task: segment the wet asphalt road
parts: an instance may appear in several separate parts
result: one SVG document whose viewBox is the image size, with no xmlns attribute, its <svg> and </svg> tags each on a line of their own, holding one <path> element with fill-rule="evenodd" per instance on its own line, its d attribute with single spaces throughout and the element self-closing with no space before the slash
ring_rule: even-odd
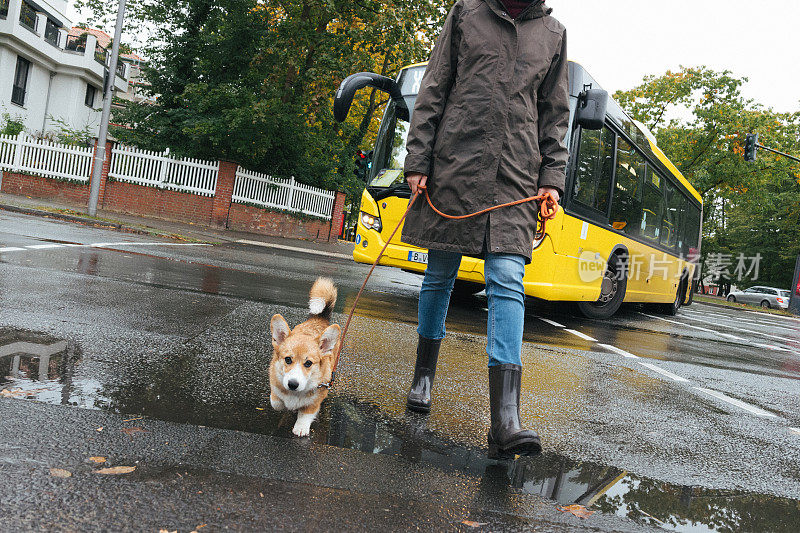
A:
<svg viewBox="0 0 800 533">
<path fill-rule="evenodd" d="M 9 391 L 0 401 L 0 468 L 18 481 L 0 488 L 0 517 L 31 529 L 186 529 L 205 523 L 209 529 L 305 528 L 316 522 L 324 529 L 419 528 L 451 529 L 470 519 L 492 529 L 636 529 L 650 526 L 689 531 L 796 530 L 800 516 L 800 320 L 694 304 L 670 318 L 634 306 L 606 323 L 574 317 L 567 306 L 530 301 L 527 310 L 523 418 L 542 433 L 545 455 L 498 466 L 484 459 L 488 408 L 484 345 L 486 302 L 482 295 L 458 298 L 452 303 L 437 376 L 435 408 L 427 419 L 404 411 L 404 395 L 413 365 L 418 276 L 379 267 L 364 294 L 340 363 L 339 379 L 308 440 L 291 439 L 292 417 L 273 412 L 267 403 L 268 317 L 279 311 L 293 325 L 305 319 L 308 287 L 318 275 L 331 276 L 339 287 L 338 313 L 347 311 L 368 268 L 343 258 L 237 244 L 193 246 L 0 211 L 0 388 Z M 113 479 L 93 475 L 87 456 L 104 455 L 114 464 L 136 463 L 137 472 Z M 577 503 L 598 511 L 585 521 L 557 511 L 555 505 Z M 51 467 L 66 468 L 75 474 L 67 480 L 50 477 Z M 68 495 L 55 517 L 43 512 Z M 118 431 L 126 426 L 143 428 L 128 435 Z"/>
</svg>

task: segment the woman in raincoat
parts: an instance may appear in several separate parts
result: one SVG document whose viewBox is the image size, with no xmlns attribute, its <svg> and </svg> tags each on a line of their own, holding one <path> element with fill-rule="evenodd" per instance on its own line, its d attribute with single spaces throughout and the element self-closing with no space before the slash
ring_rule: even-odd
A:
<svg viewBox="0 0 800 533">
<path fill-rule="evenodd" d="M 404 168 L 406 179 L 413 191 L 425 185 L 435 206 L 450 215 L 462 215 L 548 191 L 558 199 L 563 192 L 568 154 L 564 142 L 569 120 L 566 44 L 566 31 L 541 0 L 460 0 L 452 7 L 427 65 L 413 113 Z M 539 435 L 520 426 L 519 408 L 524 302 L 523 278 L 525 265 L 531 262 L 532 244 L 537 225 L 537 206 L 532 202 L 502 209 L 477 217 L 458 221 L 438 216 L 424 201 L 416 202 L 404 226 L 402 241 L 429 249 L 429 260 L 419 299 L 419 339 L 414 376 L 407 403 L 410 409 L 428 412 L 440 344 L 445 335 L 445 322 L 450 296 L 463 253 L 484 257 L 488 308 L 487 341 L 491 419 L 488 437 L 490 458 L 535 454 L 541 451 Z"/>
</svg>

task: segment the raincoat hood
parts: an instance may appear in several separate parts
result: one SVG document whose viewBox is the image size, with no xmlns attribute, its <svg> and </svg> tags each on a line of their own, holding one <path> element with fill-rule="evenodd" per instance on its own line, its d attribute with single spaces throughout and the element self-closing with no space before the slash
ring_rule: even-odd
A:
<svg viewBox="0 0 800 533">
<path fill-rule="evenodd" d="M 542 16 L 551 15 L 552 9 L 545 5 L 544 0 L 532 0 L 532 6 L 523 11 L 517 20 L 525 20 L 544 17 Z M 506 10 L 500 0 L 485 0 L 486 4 L 499 16 Z"/>
</svg>

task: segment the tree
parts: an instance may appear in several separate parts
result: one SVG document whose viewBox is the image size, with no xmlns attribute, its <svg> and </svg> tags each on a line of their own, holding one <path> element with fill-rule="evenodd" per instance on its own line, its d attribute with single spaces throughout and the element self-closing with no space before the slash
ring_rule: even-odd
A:
<svg viewBox="0 0 800 533">
<path fill-rule="evenodd" d="M 333 93 L 342 79 L 353 72 L 365 70 L 392 76 L 403 65 L 426 59 L 449 3 L 443 0 L 414 1 L 376 1 L 308 0 L 300 2 L 244 0 L 170 0 L 163 2 L 136 0 L 131 9 L 138 25 L 149 28 L 154 37 L 141 52 L 149 62 L 144 70 L 152 92 L 158 97 L 155 105 L 133 104 L 115 115 L 115 121 L 131 126 L 113 131 L 120 140 L 149 149 L 171 148 L 174 153 L 208 159 L 228 158 L 252 169 L 278 176 L 294 176 L 303 183 L 359 193 L 362 186 L 352 173 L 356 148 L 370 149 L 377 130 L 378 111 L 386 99 L 377 91 L 365 91 L 355 100 L 350 117 L 343 125 L 335 122 L 332 115 Z M 95 19 L 101 21 L 104 10 L 96 0 L 78 0 L 91 2 Z"/>
<path fill-rule="evenodd" d="M 777 113 L 741 96 L 740 89 L 747 78 L 736 78 L 729 71 L 717 72 L 703 67 L 645 77 L 642 84 L 628 91 L 618 91 L 614 97 L 631 115 L 654 131 L 660 148 L 700 193 L 704 200 L 703 257 L 708 258 L 710 254 L 732 256 L 734 267 L 740 254 L 750 258 L 761 255 L 758 279 L 744 279 L 742 285 L 772 283 L 786 288 L 790 284 L 795 258 L 800 251 L 800 164 L 761 152 L 756 163 L 745 163 L 743 156 L 743 145 L 747 133 L 759 133 L 760 142 L 786 152 L 798 152 L 800 147 L 800 113 Z M 738 276 L 731 272 L 734 282 Z"/>
</svg>

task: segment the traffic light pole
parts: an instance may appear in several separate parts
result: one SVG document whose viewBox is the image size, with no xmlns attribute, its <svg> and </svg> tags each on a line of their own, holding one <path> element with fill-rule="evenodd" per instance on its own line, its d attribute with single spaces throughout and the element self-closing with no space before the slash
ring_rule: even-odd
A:
<svg viewBox="0 0 800 533">
<path fill-rule="evenodd" d="M 796 157 L 780 151 L 770 148 L 759 143 L 755 143 L 757 147 L 782 156 L 786 157 L 795 161 L 800 162 L 800 158 Z"/>
</svg>

